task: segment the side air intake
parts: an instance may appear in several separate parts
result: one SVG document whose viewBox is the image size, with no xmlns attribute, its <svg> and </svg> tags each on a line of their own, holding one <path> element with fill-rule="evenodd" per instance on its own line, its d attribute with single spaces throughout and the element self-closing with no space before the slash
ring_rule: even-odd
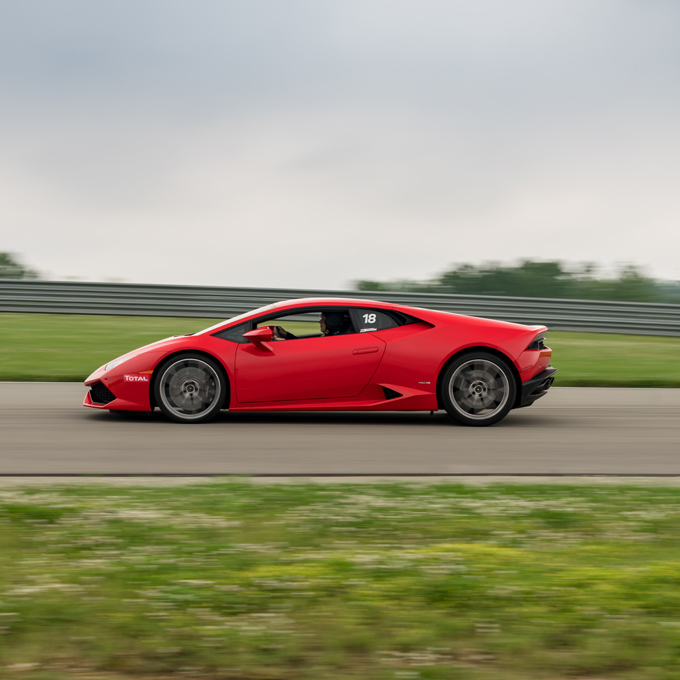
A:
<svg viewBox="0 0 680 680">
<path fill-rule="evenodd" d="M 391 389 L 386 387 L 382 387 L 386 399 L 389 400 L 397 398 L 403 396 L 403 395 Z"/>
</svg>

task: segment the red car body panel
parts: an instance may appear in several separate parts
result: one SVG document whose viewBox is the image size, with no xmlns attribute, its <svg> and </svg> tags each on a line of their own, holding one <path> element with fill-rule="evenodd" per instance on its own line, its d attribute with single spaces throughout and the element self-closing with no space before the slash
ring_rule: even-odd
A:
<svg viewBox="0 0 680 680">
<path fill-rule="evenodd" d="M 134 411 L 151 411 L 153 407 L 153 382 L 155 369 L 168 357 L 176 353 L 190 351 L 207 353 L 221 364 L 228 378 L 230 398 L 225 406 L 232 410 L 438 410 L 437 382 L 448 362 L 459 353 L 472 348 L 485 349 L 502 354 L 515 367 L 520 387 L 549 367 L 551 352 L 550 348 L 528 349 L 534 338 L 548 330 L 545 326 L 530 326 L 368 300 L 310 298 L 287 301 L 234 318 L 195 334 L 169 338 L 136 350 L 96 370 L 85 382 L 88 387 L 100 383 L 116 397 L 104 404 L 96 403 L 88 392 L 83 405 L 93 408 Z M 242 344 L 218 337 L 214 334 L 249 321 L 260 322 L 266 317 L 281 317 L 295 310 L 331 307 L 390 310 L 412 317 L 413 322 L 385 330 L 324 337 Z M 399 395 L 387 399 L 385 389 Z"/>
<path fill-rule="evenodd" d="M 294 341 L 276 342 L 272 348 L 266 344 L 261 348 L 251 344 L 239 345 L 236 352 L 235 373 L 236 399 L 239 404 L 333 398 L 340 399 L 357 397 L 368 384 L 379 365 L 385 350 L 385 343 L 371 334 L 350 334 L 323 338 L 324 342 L 319 342 L 320 338 L 301 338 Z"/>
</svg>

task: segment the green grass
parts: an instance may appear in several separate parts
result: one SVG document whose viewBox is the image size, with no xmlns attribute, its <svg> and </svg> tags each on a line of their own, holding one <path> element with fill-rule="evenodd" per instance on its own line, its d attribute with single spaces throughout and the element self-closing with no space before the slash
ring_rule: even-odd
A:
<svg viewBox="0 0 680 680">
<path fill-rule="evenodd" d="M 241 482 L 217 482 L 184 487 L 116 488 L 104 485 L 0 489 L 0 678 L 40 679 L 162 677 L 170 676 L 246 680 L 366 679 L 555 680 L 565 679 L 675 680 L 680 669 L 680 489 L 659 487 L 406 485 L 402 484 L 253 485 Z"/>
<path fill-rule="evenodd" d="M 80 381 L 102 364 L 135 348 L 162 338 L 196 331 L 216 323 L 214 319 L 22 314 L 2 313 L 0 317 L 0 380 L 17 380 Z M 553 365 L 560 368 L 555 385 L 568 386 L 617 386 L 680 387 L 680 338 L 561 332 L 549 332 L 548 341 L 553 350 Z M 295 333 L 315 332 L 318 327 L 300 323 L 288 323 L 284 326 Z"/>
<path fill-rule="evenodd" d="M 1 313 L 0 318 L 0 380 L 37 381 L 81 381 L 102 364 L 134 349 L 169 336 L 195 332 L 214 324 L 219 320 L 207 319 L 81 315 L 15 314 Z"/>
<path fill-rule="evenodd" d="M 552 365 L 560 369 L 555 381 L 555 386 L 593 386 L 680 387 L 680 337 L 666 337 L 568 332 L 548 332 L 547 342 L 553 351 Z"/>
</svg>

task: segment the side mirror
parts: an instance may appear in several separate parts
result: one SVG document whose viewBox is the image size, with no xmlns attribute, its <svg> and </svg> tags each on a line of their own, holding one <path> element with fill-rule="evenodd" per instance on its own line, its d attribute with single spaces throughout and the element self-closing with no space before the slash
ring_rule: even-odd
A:
<svg viewBox="0 0 680 680">
<path fill-rule="evenodd" d="M 273 340 L 273 332 L 271 328 L 265 326 L 245 333 L 244 332 L 243 337 L 253 344 L 263 349 L 262 343 L 269 342 Z"/>
</svg>

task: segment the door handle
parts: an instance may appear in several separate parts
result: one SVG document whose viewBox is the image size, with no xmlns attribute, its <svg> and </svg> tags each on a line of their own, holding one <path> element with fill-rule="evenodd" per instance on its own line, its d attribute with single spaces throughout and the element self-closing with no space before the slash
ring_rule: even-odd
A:
<svg viewBox="0 0 680 680">
<path fill-rule="evenodd" d="M 371 347 L 367 347 L 359 348 L 352 350 L 352 354 L 355 355 L 367 354 L 372 353 L 378 352 L 379 348 L 375 346 Z"/>
</svg>

